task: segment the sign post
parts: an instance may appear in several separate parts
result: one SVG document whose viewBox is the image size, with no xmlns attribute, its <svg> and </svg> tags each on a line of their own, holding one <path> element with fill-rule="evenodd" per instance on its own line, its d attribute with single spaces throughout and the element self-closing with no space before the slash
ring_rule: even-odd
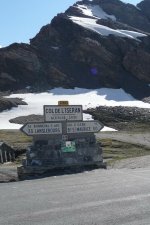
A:
<svg viewBox="0 0 150 225">
<path fill-rule="evenodd" d="M 94 133 L 98 132 L 103 128 L 103 124 L 98 121 L 93 120 L 91 121 L 83 121 L 83 114 L 81 105 L 68 105 L 68 101 L 60 101 L 58 105 L 44 105 L 44 122 L 30 122 L 21 127 L 21 131 L 27 135 L 33 137 L 33 144 L 27 149 L 26 159 L 21 167 L 18 167 L 18 175 L 19 179 L 24 179 L 25 176 L 36 174 L 43 174 L 51 169 L 58 168 L 63 168 L 73 166 L 85 166 L 96 165 L 96 167 L 100 167 L 105 166 L 103 163 L 102 150 L 100 145 L 96 142 L 96 138 Z M 2 159 L 2 155 L 0 151 L 0 155 Z"/>
</svg>

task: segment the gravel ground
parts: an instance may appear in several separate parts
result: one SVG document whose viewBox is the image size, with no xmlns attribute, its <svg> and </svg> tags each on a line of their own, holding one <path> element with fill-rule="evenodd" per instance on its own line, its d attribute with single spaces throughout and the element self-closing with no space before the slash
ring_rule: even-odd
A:
<svg viewBox="0 0 150 225">
<path fill-rule="evenodd" d="M 111 166 L 107 169 L 113 169 L 111 168 L 119 169 L 123 169 L 125 168 L 130 169 L 145 168 L 150 168 L 150 156 L 141 156 L 143 157 L 138 157 L 134 158 L 126 159 L 118 161 L 116 161 L 114 165 Z"/>
<path fill-rule="evenodd" d="M 17 173 L 17 166 L 12 164 L 7 163 L 5 164 L 0 165 L 0 183 L 9 182 L 13 182 L 18 180 Z"/>
</svg>

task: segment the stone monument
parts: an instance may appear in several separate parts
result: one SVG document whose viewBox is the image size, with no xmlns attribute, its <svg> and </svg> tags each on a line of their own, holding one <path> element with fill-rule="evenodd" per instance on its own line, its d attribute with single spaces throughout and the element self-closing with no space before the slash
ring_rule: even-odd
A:
<svg viewBox="0 0 150 225">
<path fill-rule="evenodd" d="M 19 179 L 24 179 L 29 176 L 43 174 L 49 171 L 54 169 L 75 168 L 90 166 L 102 167 L 105 168 L 105 164 L 103 163 L 102 150 L 100 143 L 97 143 L 94 133 L 99 132 L 103 128 L 103 124 L 98 121 L 92 120 L 83 121 L 83 114 L 81 105 L 69 105 L 68 101 L 59 101 L 57 105 L 44 105 L 44 122 L 37 123 L 39 122 L 28 123 L 23 126 L 20 130 L 25 134 L 33 137 L 33 141 L 32 145 L 27 149 L 26 158 L 27 159 L 23 160 L 22 166 L 18 167 L 18 175 Z"/>
</svg>

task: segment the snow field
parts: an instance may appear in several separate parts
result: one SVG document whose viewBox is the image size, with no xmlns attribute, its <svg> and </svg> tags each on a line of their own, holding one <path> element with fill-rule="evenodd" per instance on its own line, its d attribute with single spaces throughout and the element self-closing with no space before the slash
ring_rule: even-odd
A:
<svg viewBox="0 0 150 225">
<path fill-rule="evenodd" d="M 150 104 L 135 100 L 131 95 L 125 93 L 123 89 L 110 89 L 106 88 L 96 89 L 92 90 L 79 88 L 71 89 L 56 88 L 47 92 L 39 93 L 13 94 L 7 97 L 15 98 L 16 97 L 21 98 L 29 105 L 21 105 L 16 108 L 12 108 L 11 110 L 7 110 L 0 113 L 0 129 L 20 129 L 21 125 L 10 123 L 9 120 L 16 117 L 21 116 L 32 114 L 36 114 L 43 115 L 43 105 L 57 105 L 59 100 L 68 100 L 70 105 L 83 105 L 83 109 L 92 108 L 98 106 L 133 106 L 143 108 L 150 108 Z M 84 120 L 92 120 L 91 115 L 86 114 L 82 115 Z M 105 131 L 111 129 L 109 128 L 103 127 Z"/>
</svg>

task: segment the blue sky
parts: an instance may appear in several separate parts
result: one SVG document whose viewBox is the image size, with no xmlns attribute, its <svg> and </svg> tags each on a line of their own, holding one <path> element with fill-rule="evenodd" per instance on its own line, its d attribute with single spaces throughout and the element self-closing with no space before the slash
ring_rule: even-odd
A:
<svg viewBox="0 0 150 225">
<path fill-rule="evenodd" d="M 0 46 L 4 47 L 12 43 L 17 42 L 29 42 L 29 39 L 35 36 L 43 25 L 50 23 L 51 19 L 58 13 L 63 12 L 71 5 L 77 1 L 78 0 L 43 0 L 45 1 L 37 0 L 0 0 Z M 136 4 L 141 0 L 123 0 L 124 2 L 128 2 L 132 4 Z"/>
</svg>

